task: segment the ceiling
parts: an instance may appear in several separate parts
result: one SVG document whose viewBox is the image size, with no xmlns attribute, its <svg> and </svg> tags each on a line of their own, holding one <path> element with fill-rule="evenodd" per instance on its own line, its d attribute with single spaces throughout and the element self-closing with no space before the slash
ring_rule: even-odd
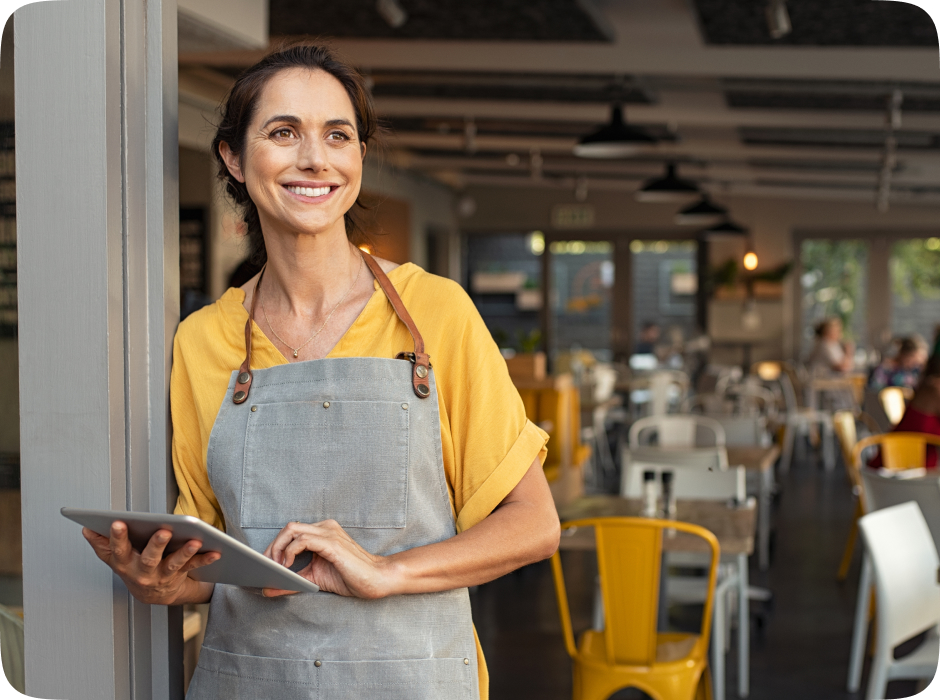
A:
<svg viewBox="0 0 940 700">
<path fill-rule="evenodd" d="M 394 30 L 378 14 L 374 0 L 333 0 L 313 3 L 296 0 L 271 0 L 271 36 L 307 33 L 326 38 L 367 75 L 380 114 L 392 130 L 389 163 L 418 171 L 456 188 L 477 185 L 634 190 L 670 162 L 711 192 L 782 196 L 810 191 L 819 197 L 857 199 L 868 190 L 873 198 L 890 167 L 890 200 L 940 202 L 940 78 L 936 32 L 927 14 L 905 3 L 864 0 L 786 0 L 794 31 L 780 40 L 771 40 L 762 0 L 481 0 L 473 4 L 444 0 L 399 0 L 409 19 Z M 660 141 L 628 159 L 601 161 L 576 158 L 571 151 L 578 138 L 608 120 L 612 103 L 622 103 L 627 121 L 646 130 Z M 257 51 L 182 51 L 179 91 L 218 101 L 235 74 L 261 57 Z M 899 90 L 901 122 L 888 134 L 889 102 Z M 885 151 L 889 135 L 896 146 L 896 163 Z"/>
</svg>

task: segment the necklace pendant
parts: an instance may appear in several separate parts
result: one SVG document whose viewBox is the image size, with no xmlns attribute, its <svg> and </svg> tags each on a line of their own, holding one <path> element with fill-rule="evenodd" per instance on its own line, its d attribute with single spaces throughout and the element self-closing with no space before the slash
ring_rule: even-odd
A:
<svg viewBox="0 0 940 700">
<path fill-rule="evenodd" d="M 299 350 L 294 350 L 293 353 L 293 355 L 295 358 L 298 357 Z"/>
</svg>

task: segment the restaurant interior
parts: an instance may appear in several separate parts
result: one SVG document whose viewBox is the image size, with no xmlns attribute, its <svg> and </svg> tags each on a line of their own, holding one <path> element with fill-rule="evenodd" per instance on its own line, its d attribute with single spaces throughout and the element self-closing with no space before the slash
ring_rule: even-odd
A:
<svg viewBox="0 0 940 700">
<path fill-rule="evenodd" d="M 355 0 L 178 0 L 180 316 L 213 302 L 245 270 L 246 252 L 237 214 L 216 180 L 210 147 L 220 103 L 237 75 L 279 40 L 306 37 L 327 42 L 366 75 L 388 143 L 364 163 L 370 252 L 398 263 L 411 262 L 463 285 L 498 345 L 530 419 L 551 435 L 544 469 L 564 528 L 558 555 L 471 590 L 474 621 L 487 661 L 492 699 L 759 699 L 908 698 L 927 686 L 939 662 L 940 485 L 936 470 L 940 417 L 917 409 L 940 385 L 940 80 L 937 33 L 929 15 L 912 4 L 864 0 Z M 22 691 L 23 592 L 20 526 L 13 18 L 3 31 L 0 71 L 0 405 L 0 643 L 6 677 Z M 207 610 L 195 605 L 186 611 L 184 659 L 189 678 L 198 656 Z"/>
</svg>

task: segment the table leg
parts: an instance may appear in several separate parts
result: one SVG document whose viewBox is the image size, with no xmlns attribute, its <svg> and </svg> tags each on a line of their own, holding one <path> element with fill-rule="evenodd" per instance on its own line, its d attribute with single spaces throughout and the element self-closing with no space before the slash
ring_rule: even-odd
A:
<svg viewBox="0 0 940 700">
<path fill-rule="evenodd" d="M 766 467 L 761 470 L 759 488 L 758 535 L 758 541 L 759 567 L 761 571 L 766 571 L 769 567 L 770 514 L 771 516 L 773 481 L 773 467 Z"/>
<path fill-rule="evenodd" d="M 738 648 L 739 660 L 738 696 L 745 699 L 749 694 L 749 612 L 748 583 L 748 556 L 741 553 L 738 557 L 738 584 L 739 588 L 738 603 L 739 607 L 738 634 L 739 650 Z"/>
</svg>

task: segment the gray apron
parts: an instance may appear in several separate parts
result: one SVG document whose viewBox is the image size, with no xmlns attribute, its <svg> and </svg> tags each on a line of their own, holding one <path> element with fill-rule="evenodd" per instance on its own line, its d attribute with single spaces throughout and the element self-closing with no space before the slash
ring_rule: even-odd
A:
<svg viewBox="0 0 940 700">
<path fill-rule="evenodd" d="M 255 299 L 246 329 L 246 361 L 234 372 L 210 437 L 207 460 L 208 476 L 224 515 L 228 534 L 262 552 L 286 523 L 336 520 L 366 551 L 383 556 L 448 539 L 457 534 L 443 469 L 439 413 L 434 380 L 421 337 L 387 277 L 366 253 L 363 257 L 415 339 L 415 353 L 402 353 L 398 359 L 349 358 L 308 361 L 255 370 L 250 369 L 250 335 Z M 215 584 L 205 638 L 187 700 L 361 700 L 366 697 L 387 700 L 477 699 L 479 695 L 476 650 L 467 589 L 366 600 L 326 593 L 304 593 L 269 599 L 258 590 Z"/>
</svg>

